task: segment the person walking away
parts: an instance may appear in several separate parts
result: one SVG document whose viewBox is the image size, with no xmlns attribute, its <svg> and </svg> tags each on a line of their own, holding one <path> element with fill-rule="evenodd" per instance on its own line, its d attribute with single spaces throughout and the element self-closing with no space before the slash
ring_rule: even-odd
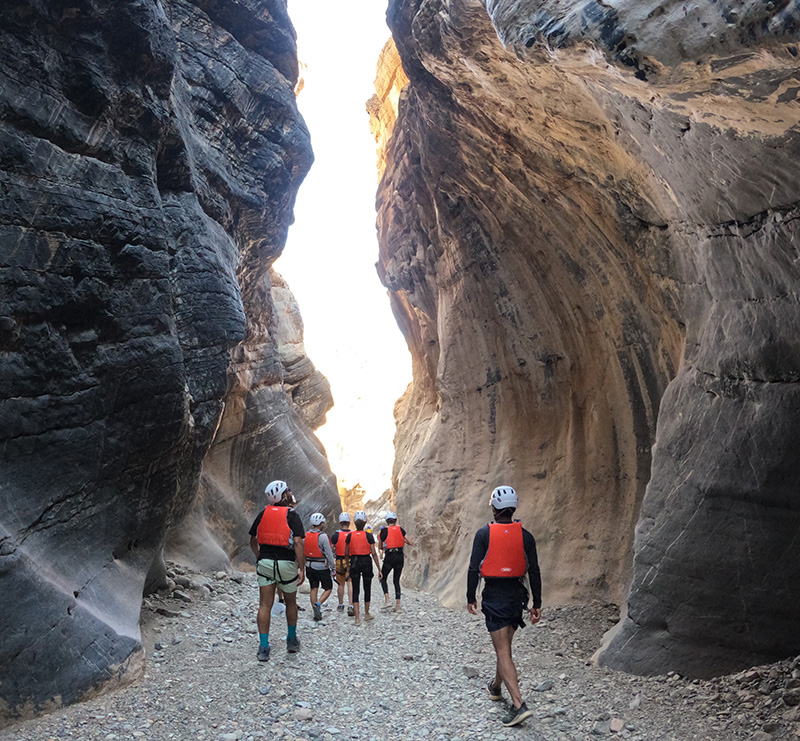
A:
<svg viewBox="0 0 800 741">
<path fill-rule="evenodd" d="M 335 569 L 334 557 L 328 536 L 323 532 L 325 525 L 324 515 L 320 513 L 313 513 L 310 518 L 311 529 L 305 535 L 304 547 L 306 560 L 306 576 L 309 582 L 310 590 L 310 597 L 313 613 L 313 620 L 318 621 L 322 620 L 321 606 L 325 603 L 332 591 L 332 574 Z M 317 600 L 319 585 L 324 589 L 321 598 Z"/>
<path fill-rule="evenodd" d="M 379 530 L 379 537 L 378 546 L 383 556 L 383 563 L 380 582 L 385 602 L 382 609 L 390 609 L 392 605 L 390 600 L 388 586 L 388 574 L 393 571 L 393 580 L 395 596 L 394 612 L 401 612 L 401 592 L 400 581 L 404 563 L 404 547 L 406 543 L 412 547 L 414 542 L 408 537 L 405 530 L 397 524 L 397 514 L 390 510 L 385 517 L 387 525 Z"/>
<path fill-rule="evenodd" d="M 363 582 L 364 600 L 364 620 L 372 620 L 374 616 L 370 614 L 371 584 L 374 575 L 372 565 L 373 559 L 378 573 L 381 567 L 378 558 L 374 536 L 364 530 L 367 518 L 364 511 L 355 512 L 354 519 L 356 530 L 347 534 L 345 553 L 348 558 L 351 578 L 355 625 L 360 625 L 361 621 L 359 608 L 360 582 Z"/>
<path fill-rule="evenodd" d="M 350 532 L 350 515 L 343 511 L 339 516 L 339 529 L 330 538 L 334 550 L 338 601 L 337 610 L 341 612 L 346 608 L 343 601 L 345 584 L 347 589 L 348 603 L 348 616 L 353 616 L 352 585 L 349 570 L 349 560 L 345 554 L 347 536 Z"/>
<path fill-rule="evenodd" d="M 272 608 L 277 587 L 284 595 L 287 625 L 287 651 L 292 654 L 300 650 L 300 643 L 296 633 L 298 609 L 296 598 L 297 589 L 305 579 L 304 530 L 300 517 L 293 509 L 294 499 L 286 482 L 277 479 L 266 487 L 267 506 L 255 519 L 250 530 L 250 545 L 257 560 L 257 572 L 259 588 L 259 607 L 257 617 L 260 645 L 257 655 L 258 660 L 265 661 L 269 658 L 270 650 L 269 637 Z"/>
<path fill-rule="evenodd" d="M 512 658 L 511 645 L 516 629 L 524 627 L 523 613 L 527 610 L 531 623 L 537 623 L 541 618 L 541 579 L 534 536 L 517 521 L 511 521 L 518 504 L 518 495 L 511 486 L 500 486 L 493 490 L 490 500 L 495 522 L 480 529 L 475 535 L 468 572 L 467 595 L 468 610 L 472 615 L 478 612 L 476 593 L 480 578 L 484 579 L 481 607 L 496 655 L 496 670 L 494 678 L 488 682 L 490 700 L 503 700 L 501 684 L 505 684 L 511 696 L 512 706 L 502 720 L 504 726 L 515 726 L 534 714 L 523 701 L 519 686 L 518 674 Z M 529 593 L 523 581 L 527 572 L 533 606 L 528 608 Z"/>
</svg>

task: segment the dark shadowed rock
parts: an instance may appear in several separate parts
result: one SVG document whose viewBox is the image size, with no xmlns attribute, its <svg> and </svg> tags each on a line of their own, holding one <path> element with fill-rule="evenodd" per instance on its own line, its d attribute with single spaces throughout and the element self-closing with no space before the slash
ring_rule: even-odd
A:
<svg viewBox="0 0 800 741">
<path fill-rule="evenodd" d="M 294 102 L 296 67 L 293 32 L 283 2 L 246 0 L 134 2 L 17 0 L 0 5 L 0 431 L 2 458 L 0 477 L 0 631 L 0 717 L 7 719 L 78 700 L 97 688 L 129 680 L 142 669 L 138 616 L 144 584 L 164 582 L 162 549 L 167 531 L 193 510 L 203 460 L 230 405 L 261 421 L 251 429 L 247 444 L 262 451 L 252 465 L 280 467 L 286 479 L 312 480 L 317 501 L 334 508 L 337 493 L 311 430 L 330 398 L 308 359 L 284 365 L 269 334 L 272 309 L 269 268 L 283 246 L 297 188 L 312 161 L 307 133 Z M 251 372 L 254 388 L 268 377 L 270 392 L 228 400 L 235 376 Z M 207 527 L 202 509 L 191 516 Z"/>
<path fill-rule="evenodd" d="M 408 565 L 411 576 L 460 602 L 471 533 L 489 514 L 485 499 L 495 484 L 513 483 L 522 495 L 519 514 L 538 537 L 547 601 L 622 596 L 627 586 L 635 522 L 635 558 L 626 616 L 600 660 L 628 671 L 707 676 L 798 652 L 800 603 L 791 593 L 800 571 L 795 545 L 800 526 L 800 460 L 791 452 L 799 431 L 798 254 L 800 131 L 797 10 L 794 4 L 667 2 L 532 2 L 509 0 L 395 1 L 388 15 L 410 83 L 403 94 L 378 196 L 381 275 L 414 356 L 414 383 L 399 404 L 395 482 L 399 507 L 413 511 L 416 535 L 426 550 Z"/>
</svg>

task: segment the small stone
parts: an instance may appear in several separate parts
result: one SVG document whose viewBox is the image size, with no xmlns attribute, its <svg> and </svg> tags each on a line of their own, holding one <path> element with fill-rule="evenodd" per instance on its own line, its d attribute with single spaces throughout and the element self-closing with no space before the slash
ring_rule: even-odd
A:
<svg viewBox="0 0 800 741">
<path fill-rule="evenodd" d="M 751 736 L 752 741 L 773 741 L 773 736 L 766 732 L 759 730 L 754 733 L 752 737 Z"/>
<path fill-rule="evenodd" d="M 634 709 L 638 708 L 641 704 L 641 694 L 636 694 L 629 704 L 629 708 Z"/>
<path fill-rule="evenodd" d="M 294 710 L 293 715 L 294 719 L 298 721 L 309 721 L 313 719 L 313 714 L 310 708 L 299 707 Z"/>
<path fill-rule="evenodd" d="M 553 687 L 553 682 L 550 680 L 545 680 L 536 687 L 534 691 L 539 692 L 545 692 L 551 690 Z"/>
<path fill-rule="evenodd" d="M 597 721 L 592 729 L 592 734 L 597 735 L 608 735 L 611 731 L 610 726 L 611 720 Z"/>
<path fill-rule="evenodd" d="M 156 612 L 161 615 L 170 618 L 175 618 L 180 616 L 180 612 L 163 607 L 156 608 Z"/>
<path fill-rule="evenodd" d="M 230 576 L 231 580 L 241 585 L 244 581 L 244 576 L 245 575 L 240 572 L 235 572 Z"/>
<path fill-rule="evenodd" d="M 783 695 L 783 700 L 786 705 L 791 706 L 796 706 L 800 705 L 800 688 L 794 689 L 786 690 Z"/>
<path fill-rule="evenodd" d="M 406 654 L 402 656 L 402 659 L 405 661 L 412 661 L 414 660 L 414 656 L 410 654 Z"/>
<path fill-rule="evenodd" d="M 154 649 L 157 651 L 159 651 L 163 650 L 164 647 L 160 642 L 156 642 L 154 645 Z"/>
<path fill-rule="evenodd" d="M 479 674 L 478 670 L 474 667 L 468 666 L 464 666 L 463 671 L 467 678 L 471 679 L 478 678 Z"/>
<path fill-rule="evenodd" d="M 619 718 L 612 718 L 610 722 L 610 729 L 612 733 L 617 733 L 624 729 L 624 721 Z"/>
<path fill-rule="evenodd" d="M 172 594 L 173 598 L 185 602 L 190 603 L 194 601 L 192 597 L 187 593 L 179 589 L 175 589 Z"/>
</svg>

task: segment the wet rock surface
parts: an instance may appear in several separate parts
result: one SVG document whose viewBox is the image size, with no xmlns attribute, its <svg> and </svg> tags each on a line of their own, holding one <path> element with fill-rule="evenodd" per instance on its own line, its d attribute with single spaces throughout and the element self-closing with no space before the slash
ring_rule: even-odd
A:
<svg viewBox="0 0 800 741">
<path fill-rule="evenodd" d="M 618 3 L 449 0 L 393 0 L 388 17 L 409 83 L 401 96 L 378 195 L 379 271 L 413 355 L 414 382 L 399 404 L 394 477 L 398 508 L 409 515 L 412 536 L 423 546 L 408 560 L 408 577 L 458 603 L 472 533 L 490 516 L 485 501 L 494 485 L 513 484 L 521 494 L 519 514 L 537 537 L 546 593 L 554 601 L 627 601 L 629 609 L 600 661 L 628 671 L 706 677 L 798 653 L 800 603 L 791 592 L 800 572 L 794 546 L 800 526 L 796 489 L 800 463 L 789 447 L 797 437 L 800 366 L 797 252 L 800 120 L 796 7 L 792 4 L 673 2 Z"/>
<path fill-rule="evenodd" d="M 704 739 L 711 741 L 793 739 L 800 727 L 796 688 L 800 671 L 799 658 L 709 681 L 687 680 L 676 674 L 642 678 L 593 667 L 587 662 L 603 631 L 616 619 L 616 607 L 603 605 L 545 608 L 542 623 L 524 628 L 514 639 L 514 652 L 524 697 L 536 715 L 519 728 L 504 728 L 499 721 L 506 704 L 489 700 L 484 686 L 494 671 L 494 656 L 482 618 L 442 607 L 430 594 L 405 592 L 403 613 L 381 610 L 377 599 L 374 620 L 357 628 L 345 614 L 325 608 L 323 622 L 313 622 L 307 594 L 302 594 L 298 633 L 302 647 L 298 655 L 285 652 L 285 618 L 273 618 L 270 661 L 258 663 L 255 619 L 257 592 L 254 574 L 232 574 L 203 575 L 172 567 L 169 578 L 189 577 L 193 604 L 178 602 L 167 592 L 147 598 L 143 610 L 143 634 L 147 654 L 145 676 L 133 686 L 1 731 L 0 738 L 31 741 L 49 738 L 114 739 L 157 739 L 184 738 L 249 740 L 263 738 L 317 740 L 360 738 L 379 741 L 477 739 L 504 741 L 515 738 L 581 740 L 603 737 L 640 741 Z M 166 607 L 174 617 L 158 614 Z"/>
</svg>

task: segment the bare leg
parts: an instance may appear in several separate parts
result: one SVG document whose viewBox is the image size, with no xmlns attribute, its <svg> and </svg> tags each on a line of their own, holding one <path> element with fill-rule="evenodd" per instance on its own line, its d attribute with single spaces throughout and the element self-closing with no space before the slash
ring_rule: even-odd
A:
<svg viewBox="0 0 800 741">
<path fill-rule="evenodd" d="M 499 630 L 491 632 L 490 636 L 497 656 L 495 686 L 499 686 L 499 679 L 504 682 L 511 696 L 513 706 L 518 709 L 522 704 L 522 699 L 518 679 L 517 671 L 512 659 L 511 644 L 515 632 L 512 626 L 507 626 Z"/>
<path fill-rule="evenodd" d="M 353 603 L 354 610 L 354 614 L 355 622 L 354 620 L 355 625 L 359 626 L 361 622 L 360 615 L 360 607 L 358 602 Z"/>
<path fill-rule="evenodd" d="M 317 598 L 318 588 L 314 588 L 310 590 L 310 602 L 313 608 L 317 601 Z"/>
<path fill-rule="evenodd" d="M 330 596 L 333 590 L 329 589 L 324 591 L 323 591 L 322 595 L 319 601 L 320 601 L 320 605 L 324 604 Z M 316 589 L 315 591 L 315 597 L 316 595 Z M 313 600 L 312 603 L 313 605 Z"/>
<path fill-rule="evenodd" d="M 259 586 L 259 607 L 257 615 L 257 624 L 259 633 L 264 634 L 269 633 L 271 618 L 271 610 L 273 605 L 275 594 L 275 584 L 265 586 Z"/>
<path fill-rule="evenodd" d="M 284 597 L 286 608 L 286 617 L 288 626 L 296 626 L 298 614 L 298 607 L 296 599 L 296 593 L 284 593 Z"/>
</svg>

